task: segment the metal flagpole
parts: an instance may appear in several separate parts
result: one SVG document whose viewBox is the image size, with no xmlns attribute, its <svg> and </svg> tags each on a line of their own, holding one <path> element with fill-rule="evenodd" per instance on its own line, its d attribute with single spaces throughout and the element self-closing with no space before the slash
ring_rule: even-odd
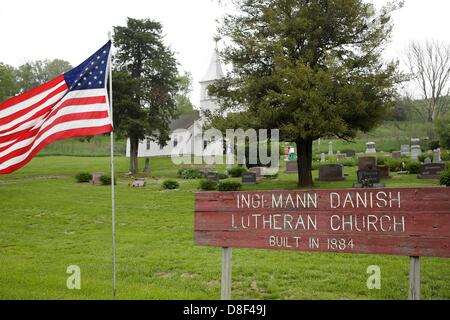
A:
<svg viewBox="0 0 450 320">
<path fill-rule="evenodd" d="M 116 267 L 116 253 L 115 232 L 116 234 L 115 225 L 115 188 L 114 165 L 114 133 L 113 135 L 114 127 L 110 134 L 110 138 L 111 158 L 110 162 L 111 164 L 111 193 L 112 215 L 112 253 L 113 275 L 113 299 L 116 299 L 117 286 Z M 113 107 L 112 84 L 112 43 L 111 45 L 109 57 L 109 92 L 110 112 L 111 124 L 113 124 Z M 112 36 L 111 32 L 108 32 L 108 37 L 111 42 L 112 40 Z"/>
</svg>

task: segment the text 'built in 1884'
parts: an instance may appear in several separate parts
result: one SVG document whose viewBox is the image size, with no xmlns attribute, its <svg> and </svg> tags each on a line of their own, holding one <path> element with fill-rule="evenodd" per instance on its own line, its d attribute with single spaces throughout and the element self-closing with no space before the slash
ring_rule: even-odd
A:
<svg viewBox="0 0 450 320">
<path fill-rule="evenodd" d="M 424 188 L 420 189 L 361 189 L 306 191 L 219 192 L 196 193 L 195 222 L 195 242 L 199 245 L 245 248 L 260 248 L 328 252 L 387 254 L 407 256 L 427 256 L 450 257 L 450 188 Z"/>
</svg>

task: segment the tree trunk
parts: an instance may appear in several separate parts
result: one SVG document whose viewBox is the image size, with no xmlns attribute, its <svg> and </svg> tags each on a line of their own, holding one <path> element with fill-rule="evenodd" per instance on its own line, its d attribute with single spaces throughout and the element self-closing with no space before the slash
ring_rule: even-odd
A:
<svg viewBox="0 0 450 320">
<path fill-rule="evenodd" d="M 150 168 L 150 159 L 147 157 L 145 160 L 145 166 L 143 171 L 143 175 L 146 177 L 148 177 L 149 176 L 151 171 Z"/>
<path fill-rule="evenodd" d="M 130 137 L 130 172 L 134 175 L 138 173 L 139 172 L 138 157 L 138 153 L 139 139 L 132 137 Z"/>
<path fill-rule="evenodd" d="M 299 139 L 296 141 L 297 149 L 297 154 L 298 176 L 298 185 L 302 188 L 313 187 L 314 185 L 312 177 L 312 151 L 313 141 L 308 139 Z"/>
</svg>

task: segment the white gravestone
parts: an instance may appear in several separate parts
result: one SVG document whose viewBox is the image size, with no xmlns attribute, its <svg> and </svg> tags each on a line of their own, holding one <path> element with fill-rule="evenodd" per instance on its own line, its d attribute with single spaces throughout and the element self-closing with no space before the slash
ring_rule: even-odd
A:
<svg viewBox="0 0 450 320">
<path fill-rule="evenodd" d="M 329 143 L 328 156 L 333 156 L 333 143 L 330 141 Z"/>
<path fill-rule="evenodd" d="M 419 156 L 422 154 L 421 147 L 418 145 L 415 145 L 411 146 L 411 158 L 412 160 L 417 161 L 419 160 Z"/>
<path fill-rule="evenodd" d="M 433 163 L 440 163 L 442 162 L 441 155 L 441 149 L 439 148 L 433 151 Z"/>
<path fill-rule="evenodd" d="M 367 146 L 365 153 L 368 154 L 372 154 L 376 153 L 375 143 L 373 142 L 369 142 L 365 145 Z"/>
</svg>

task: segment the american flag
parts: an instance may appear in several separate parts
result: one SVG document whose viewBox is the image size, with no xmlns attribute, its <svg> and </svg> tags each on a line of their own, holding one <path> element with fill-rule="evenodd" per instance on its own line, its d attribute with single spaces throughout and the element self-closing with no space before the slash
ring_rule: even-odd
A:
<svg viewBox="0 0 450 320">
<path fill-rule="evenodd" d="M 45 146 L 55 141 L 72 137 L 89 136 L 111 132 L 112 126 L 106 86 L 111 45 L 111 40 L 93 55 L 77 67 L 58 77 L 29 91 L 0 103 L 0 174 L 12 173 L 25 165 Z"/>
</svg>

